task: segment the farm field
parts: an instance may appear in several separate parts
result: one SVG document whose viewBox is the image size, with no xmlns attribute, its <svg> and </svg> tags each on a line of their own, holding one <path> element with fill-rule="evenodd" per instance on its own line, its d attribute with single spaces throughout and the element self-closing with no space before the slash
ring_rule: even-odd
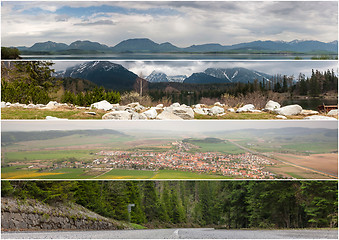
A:
<svg viewBox="0 0 339 240">
<path fill-rule="evenodd" d="M 334 153 L 329 153 L 325 154 L 313 154 L 305 156 L 301 155 L 283 154 L 275 154 L 276 157 L 280 159 L 285 160 L 292 163 L 318 170 L 323 172 L 335 175 L 338 175 L 338 154 Z"/>
</svg>

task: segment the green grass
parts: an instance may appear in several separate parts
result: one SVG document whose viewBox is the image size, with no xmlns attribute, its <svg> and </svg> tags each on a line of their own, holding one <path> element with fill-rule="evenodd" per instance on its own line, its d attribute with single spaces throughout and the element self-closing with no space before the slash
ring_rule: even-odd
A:
<svg viewBox="0 0 339 240">
<path fill-rule="evenodd" d="M 130 223 L 131 227 L 138 230 L 141 229 L 147 229 L 147 227 L 134 223 Z"/>
<path fill-rule="evenodd" d="M 149 179 L 153 177 L 156 173 L 155 171 L 138 170 L 118 169 L 113 169 L 107 173 L 104 174 L 97 178 L 98 179 Z"/>
<path fill-rule="evenodd" d="M 238 147 L 233 144 L 224 142 L 216 143 L 197 142 L 193 142 L 193 144 L 200 147 L 199 149 L 195 149 L 192 151 L 207 152 L 217 152 L 229 154 L 239 154 L 244 153 L 246 152 L 242 149 Z"/>
<path fill-rule="evenodd" d="M 12 151 L 19 150 L 28 150 L 33 148 L 36 149 L 52 148 L 61 147 L 77 146 L 90 145 L 96 145 L 92 147 L 102 146 L 103 147 L 125 147 L 124 142 L 134 140 L 134 137 L 126 136 L 112 135 L 110 134 L 98 136 L 91 136 L 78 134 L 74 134 L 74 135 L 57 138 L 48 139 L 44 140 L 36 140 L 20 142 L 15 143 L 4 147 L 4 148 Z"/>
<path fill-rule="evenodd" d="M 86 173 L 86 169 L 80 168 L 64 168 L 60 169 L 57 169 L 49 172 L 52 173 L 63 173 L 58 175 L 52 175 L 53 179 L 87 179 L 95 177 Z M 41 176 L 40 179 L 48 179 L 51 177 L 47 176 Z"/>
<path fill-rule="evenodd" d="M 86 160 L 93 159 L 94 155 L 89 154 L 92 152 L 96 153 L 96 150 L 47 150 L 43 151 L 29 151 L 11 152 L 2 153 L 4 154 L 4 158 L 6 161 L 6 163 L 16 161 L 21 161 L 24 163 L 25 161 L 38 160 L 57 160 L 62 159 L 73 158 L 73 157 L 79 160 Z"/>
<path fill-rule="evenodd" d="M 157 171 L 137 170 L 118 169 L 114 169 L 109 172 L 95 179 L 229 179 L 232 177 L 229 177 L 218 175 L 202 174 L 190 172 L 181 171 L 173 170 L 161 170 Z"/>
<path fill-rule="evenodd" d="M 299 179 L 303 179 L 305 178 L 301 176 L 292 172 L 286 172 L 286 174 L 287 174 L 294 178 Z"/>
<path fill-rule="evenodd" d="M 299 143 L 287 144 L 282 146 L 283 149 L 290 149 L 299 152 L 307 152 L 316 154 L 319 153 L 327 153 L 338 150 L 337 143 L 338 142 L 313 142 L 309 143 Z"/>
<path fill-rule="evenodd" d="M 102 117 L 106 112 L 102 110 L 91 109 L 91 110 L 76 109 L 72 110 L 65 109 L 61 110 L 56 110 L 34 109 L 29 109 L 10 107 L 12 108 L 2 108 L 1 111 L 1 118 L 4 119 L 45 119 L 47 115 L 48 116 L 51 116 L 60 118 L 75 119 L 101 119 Z M 89 112 L 88 111 L 98 113 L 95 115 L 90 115 L 85 113 L 85 112 Z"/>
<path fill-rule="evenodd" d="M 181 171 L 173 170 L 159 170 L 158 173 L 151 179 L 230 179 L 231 177 L 224 176 L 220 175 L 204 174 L 200 174 L 198 173 Z"/>
</svg>

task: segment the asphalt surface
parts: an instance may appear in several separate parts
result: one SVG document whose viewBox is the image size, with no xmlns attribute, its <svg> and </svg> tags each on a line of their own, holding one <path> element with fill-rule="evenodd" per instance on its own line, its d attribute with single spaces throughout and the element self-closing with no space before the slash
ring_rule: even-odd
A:
<svg viewBox="0 0 339 240">
<path fill-rule="evenodd" d="M 23 232 L 1 232 L 1 239 L 338 239 L 338 230 L 216 230 L 212 228 L 183 228 L 181 229 L 158 229 L 136 230 L 126 230 L 104 231 L 45 231 Z"/>
</svg>

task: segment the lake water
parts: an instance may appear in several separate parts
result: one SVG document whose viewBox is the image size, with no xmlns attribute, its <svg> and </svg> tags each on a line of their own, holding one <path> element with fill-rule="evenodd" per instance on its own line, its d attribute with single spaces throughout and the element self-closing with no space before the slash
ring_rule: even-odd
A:
<svg viewBox="0 0 339 240">
<path fill-rule="evenodd" d="M 104 60 L 112 59 L 127 60 L 177 60 L 181 59 L 198 60 L 227 60 L 231 59 L 236 60 L 246 59 L 261 60 L 284 60 L 293 59 L 298 56 L 299 57 L 301 55 L 285 54 L 190 54 L 182 53 L 184 54 L 158 53 L 111 53 L 107 54 L 103 54 L 65 55 L 21 55 L 22 58 L 26 60 L 40 59 L 51 60 L 63 60 L 67 59 L 71 60 L 82 59 L 88 59 L 95 60 L 99 59 Z M 312 55 L 303 55 L 301 59 L 311 59 Z"/>
<path fill-rule="evenodd" d="M 282 105 L 284 106 L 293 104 L 297 104 L 301 106 L 303 109 L 312 110 L 318 110 L 318 106 L 321 105 L 325 104 L 326 105 L 337 105 L 338 103 L 338 101 L 337 100 L 329 99 L 309 98 L 311 99 L 301 99 L 291 100 L 291 99 L 284 101 Z"/>
</svg>

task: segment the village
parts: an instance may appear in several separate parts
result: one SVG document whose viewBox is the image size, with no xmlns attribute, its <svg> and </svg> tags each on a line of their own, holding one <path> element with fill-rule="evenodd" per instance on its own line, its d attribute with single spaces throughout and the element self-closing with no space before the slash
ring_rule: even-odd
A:
<svg viewBox="0 0 339 240">
<path fill-rule="evenodd" d="M 194 145 L 180 141 L 171 143 L 175 148 L 165 152 L 149 151 L 109 151 L 105 150 L 95 153 L 98 157 L 89 165 L 86 167 L 95 168 L 129 169 L 142 170 L 148 170 L 155 171 L 164 169 L 185 171 L 208 174 L 217 174 L 225 176 L 230 176 L 243 178 L 262 179 L 274 179 L 276 175 L 264 170 L 265 166 L 274 164 L 274 163 L 262 157 L 250 153 L 236 154 L 223 154 L 216 152 L 188 152 Z"/>
</svg>

